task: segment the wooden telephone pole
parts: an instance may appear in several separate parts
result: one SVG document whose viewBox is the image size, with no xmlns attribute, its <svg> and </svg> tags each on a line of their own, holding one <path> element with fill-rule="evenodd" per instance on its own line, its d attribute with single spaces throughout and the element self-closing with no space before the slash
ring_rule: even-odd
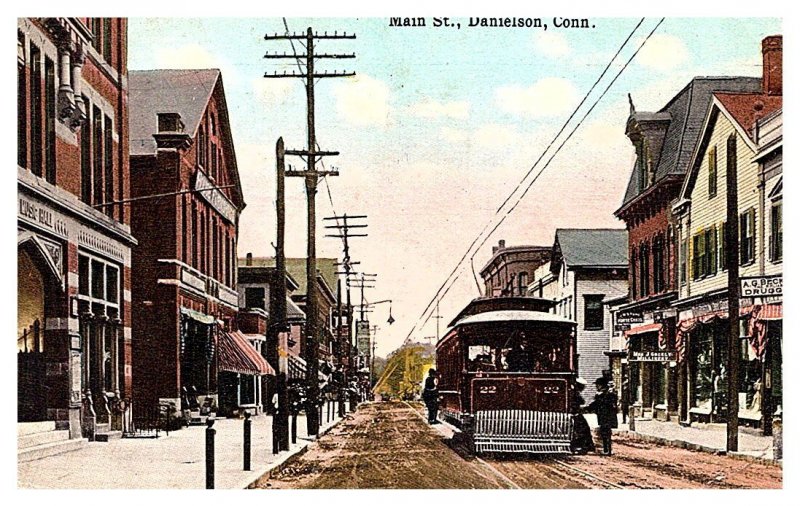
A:
<svg viewBox="0 0 800 506">
<path fill-rule="evenodd" d="M 739 278 L 740 250 L 738 228 L 739 223 L 738 202 L 738 171 L 736 153 L 736 133 L 728 139 L 726 149 L 727 166 L 726 183 L 727 202 L 726 249 L 728 273 L 728 305 L 729 323 L 728 343 L 727 419 L 727 452 L 738 452 L 739 366 L 740 345 L 739 338 L 740 329 L 739 316 L 739 306 L 740 282 Z"/>
<path fill-rule="evenodd" d="M 307 225 L 308 235 L 306 272 L 307 276 L 306 315 L 306 352 L 305 357 L 307 365 L 306 376 L 307 387 L 306 406 L 307 431 L 308 435 L 317 435 L 319 430 L 319 414 L 317 408 L 319 393 L 318 366 L 317 352 L 319 331 L 317 289 L 316 248 L 316 215 L 315 200 L 318 178 L 327 175 L 337 176 L 339 171 L 333 170 L 318 171 L 316 166 L 318 159 L 324 156 L 336 156 L 339 152 L 331 151 L 322 151 L 318 149 L 315 133 L 315 116 L 314 89 L 315 79 L 337 77 L 354 76 L 355 72 L 316 72 L 314 66 L 315 59 L 332 58 L 330 59 L 355 58 L 355 54 L 314 54 L 314 42 L 319 39 L 356 39 L 354 34 L 315 34 L 310 26 L 305 34 L 265 35 L 265 40 L 305 40 L 306 55 L 266 53 L 264 57 L 270 59 L 297 59 L 298 63 L 305 58 L 305 73 L 265 73 L 264 78 L 305 78 L 307 109 L 307 150 L 285 150 L 286 155 L 305 157 L 307 163 L 305 171 L 290 170 L 286 172 L 286 177 L 304 177 L 307 197 Z"/>
<path fill-rule="evenodd" d="M 352 367 L 350 348 L 350 337 L 352 326 L 352 309 L 350 305 L 350 288 L 347 286 L 347 297 L 346 308 L 348 327 L 347 343 L 345 347 L 345 338 L 343 334 L 342 315 L 342 284 L 340 278 L 337 285 L 337 350 L 339 363 L 342 367 L 342 383 L 339 387 L 339 415 L 344 417 L 344 400 L 346 396 L 345 392 L 348 387 L 348 368 L 344 367 L 345 351 L 348 355 L 347 359 L 348 367 Z M 338 271 L 336 275 L 344 275 L 347 281 L 353 272 L 348 239 L 352 237 L 367 237 L 368 234 L 351 233 L 350 228 L 366 228 L 367 224 L 352 223 L 348 220 L 365 219 L 366 215 L 348 216 L 345 212 L 344 216 L 324 217 L 326 221 L 335 220 L 336 225 L 326 225 L 325 229 L 335 229 L 339 234 L 326 234 L 327 237 L 341 238 L 343 243 L 343 260 L 338 265 L 345 270 Z"/>
<path fill-rule="evenodd" d="M 288 332 L 286 297 L 287 299 L 284 242 L 285 228 L 285 199 L 284 195 L 285 153 L 283 138 L 281 136 L 276 143 L 276 170 L 277 174 L 276 195 L 276 215 L 277 219 L 275 256 L 276 260 L 276 277 L 272 297 L 270 321 L 272 322 L 268 342 L 271 347 L 269 355 L 277 366 L 276 375 L 276 388 L 278 399 L 277 411 L 273 419 L 273 453 L 289 450 L 289 403 L 287 385 L 288 364 L 286 355 L 287 350 L 281 348 L 281 334 Z"/>
</svg>

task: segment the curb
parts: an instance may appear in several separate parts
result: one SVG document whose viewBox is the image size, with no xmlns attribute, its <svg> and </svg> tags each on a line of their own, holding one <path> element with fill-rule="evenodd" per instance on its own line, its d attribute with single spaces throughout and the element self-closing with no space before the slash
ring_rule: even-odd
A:
<svg viewBox="0 0 800 506">
<path fill-rule="evenodd" d="M 275 461 L 266 466 L 263 470 L 258 471 L 259 474 L 254 478 L 249 478 L 243 481 L 243 483 L 233 489 L 253 489 L 259 481 L 265 478 L 271 478 L 276 474 L 280 472 L 297 459 L 308 451 L 309 447 L 317 441 L 322 436 L 326 434 L 345 418 L 337 418 L 325 427 L 320 427 L 319 433 L 316 440 L 309 441 L 304 445 L 292 450 L 291 448 L 286 454 L 281 456 Z"/>
<path fill-rule="evenodd" d="M 727 456 L 739 460 L 779 467 L 782 467 L 782 461 L 777 461 L 762 457 L 758 457 L 738 452 L 728 452 L 722 449 L 698 444 L 680 440 L 675 440 L 623 430 L 613 430 L 615 434 L 622 435 L 629 438 L 666 446 L 674 447 L 717 455 Z"/>
</svg>

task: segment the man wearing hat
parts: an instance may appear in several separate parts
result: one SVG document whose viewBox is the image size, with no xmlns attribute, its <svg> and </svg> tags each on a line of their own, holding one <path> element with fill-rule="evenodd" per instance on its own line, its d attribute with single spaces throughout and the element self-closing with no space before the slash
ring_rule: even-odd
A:
<svg viewBox="0 0 800 506">
<path fill-rule="evenodd" d="M 609 385 L 608 379 L 604 377 L 600 377 L 595 381 L 595 385 L 598 392 L 594 400 L 584 411 L 591 412 L 597 415 L 599 430 L 603 443 L 603 455 L 611 455 L 611 429 L 618 427 L 617 416 L 617 395 Z"/>
<path fill-rule="evenodd" d="M 431 368 L 428 373 L 428 377 L 426 378 L 422 395 L 423 400 L 428 410 L 428 423 L 433 424 L 441 423 L 437 420 L 439 403 L 439 395 L 437 383 L 438 374 L 435 369 Z"/>
</svg>

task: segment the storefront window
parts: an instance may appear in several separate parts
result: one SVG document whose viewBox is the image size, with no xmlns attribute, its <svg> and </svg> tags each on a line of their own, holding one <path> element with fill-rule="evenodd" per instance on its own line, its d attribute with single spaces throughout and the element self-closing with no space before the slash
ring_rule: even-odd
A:
<svg viewBox="0 0 800 506">
<path fill-rule="evenodd" d="M 692 356 L 695 358 L 694 364 L 693 385 L 693 406 L 698 408 L 711 409 L 712 403 L 713 389 L 712 378 L 713 374 L 712 355 L 712 336 L 707 326 L 699 326 L 697 330 L 692 334 L 691 339 Z"/>
<path fill-rule="evenodd" d="M 740 354 L 739 352 L 740 361 L 739 409 L 749 411 L 760 411 L 763 391 L 762 387 L 760 362 L 747 337 L 740 340 Z"/>
</svg>

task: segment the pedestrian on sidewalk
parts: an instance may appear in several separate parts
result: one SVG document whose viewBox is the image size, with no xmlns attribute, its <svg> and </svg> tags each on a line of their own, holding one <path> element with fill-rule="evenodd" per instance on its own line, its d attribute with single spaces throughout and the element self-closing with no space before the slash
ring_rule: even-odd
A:
<svg viewBox="0 0 800 506">
<path fill-rule="evenodd" d="M 438 380 L 437 382 L 438 375 L 437 371 L 433 368 L 429 370 L 425 383 L 422 395 L 423 399 L 428 411 L 428 423 L 433 424 L 437 424 L 440 422 L 437 419 L 438 415 L 439 401 Z"/>
<path fill-rule="evenodd" d="M 612 451 L 611 444 L 611 429 L 618 426 L 616 413 L 617 409 L 617 396 L 606 378 L 601 377 L 595 381 L 595 385 L 598 392 L 595 397 L 594 401 L 586 407 L 585 411 L 597 414 L 600 435 L 603 443 L 603 455 L 611 455 Z"/>
<path fill-rule="evenodd" d="M 591 451 L 594 452 L 595 448 L 589 425 L 582 413 L 585 400 L 582 393 L 588 383 L 582 378 L 576 378 L 571 410 L 573 418 L 573 430 L 571 442 L 571 451 L 576 454 L 583 455 Z"/>
</svg>

